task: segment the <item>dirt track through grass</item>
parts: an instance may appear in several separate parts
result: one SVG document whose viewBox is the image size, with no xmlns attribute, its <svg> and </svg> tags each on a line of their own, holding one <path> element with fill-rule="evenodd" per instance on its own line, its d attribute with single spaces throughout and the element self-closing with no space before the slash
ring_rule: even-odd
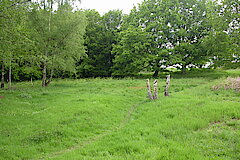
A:
<svg viewBox="0 0 240 160">
<path fill-rule="evenodd" d="M 143 104 L 148 102 L 149 101 L 144 101 L 138 104 L 133 105 L 128 111 L 124 118 L 118 126 L 114 128 L 99 135 L 92 137 L 88 140 L 80 144 L 75 145 L 67 149 L 56 152 L 49 155 L 44 156 L 39 159 L 53 158 L 57 157 L 66 153 L 79 149 L 86 147 L 86 146 L 91 144 L 97 141 L 106 136 L 118 131 L 119 130 L 125 126 L 130 120 L 133 113 L 136 109 L 139 106 Z"/>
</svg>

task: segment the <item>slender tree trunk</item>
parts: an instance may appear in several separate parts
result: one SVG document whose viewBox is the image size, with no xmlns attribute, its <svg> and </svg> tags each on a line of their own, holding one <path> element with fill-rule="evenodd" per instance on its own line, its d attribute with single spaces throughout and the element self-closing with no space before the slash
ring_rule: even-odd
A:
<svg viewBox="0 0 240 160">
<path fill-rule="evenodd" d="M 49 80 L 46 82 L 46 86 L 47 86 L 51 83 L 53 75 L 54 69 L 52 67 Z"/>
<path fill-rule="evenodd" d="M 159 63 L 159 60 L 157 59 L 155 60 L 156 66 L 154 67 L 156 67 L 154 72 L 153 77 L 157 78 L 159 74 L 160 68 L 161 67 Z"/>
<path fill-rule="evenodd" d="M 33 88 L 33 80 L 31 75 L 30 82 Z"/>
<path fill-rule="evenodd" d="M 154 94 L 153 99 L 158 99 L 158 80 L 155 80 L 154 83 Z"/>
<path fill-rule="evenodd" d="M 150 83 L 148 78 L 147 81 L 147 85 L 148 95 L 149 99 L 151 99 L 152 101 L 153 98 L 151 90 L 151 88 Z"/>
<path fill-rule="evenodd" d="M 184 63 L 182 66 L 182 74 L 186 74 L 186 65 Z"/>
<path fill-rule="evenodd" d="M 50 81 L 47 82 L 47 61 L 46 59 L 48 55 L 48 54 L 47 50 L 45 53 L 45 57 L 43 65 L 43 69 L 42 73 L 43 71 L 42 83 L 42 87 L 46 87 Z M 51 21 L 52 7 L 52 1 L 50 1 L 50 6 L 51 10 L 49 12 L 48 22 L 48 26 L 49 34 L 51 33 Z M 49 37 L 48 42 L 50 42 L 50 38 Z M 46 46 L 46 49 L 48 49 L 48 46 Z"/>
<path fill-rule="evenodd" d="M 166 78 L 166 85 L 164 94 L 165 96 L 169 96 L 169 90 L 168 92 L 170 85 L 170 75 L 167 75 Z"/>
<path fill-rule="evenodd" d="M 12 77 L 12 73 L 11 62 L 11 58 L 10 61 L 9 72 L 8 85 L 8 89 L 11 89 Z"/>
<path fill-rule="evenodd" d="M 54 66 L 55 54 L 52 58 L 52 63 L 50 76 L 49 80 L 46 82 L 46 86 L 48 86 L 51 82 L 53 77 L 54 71 Z"/>
<path fill-rule="evenodd" d="M 47 72 L 46 73 L 47 68 L 46 59 L 45 61 L 44 59 L 43 68 L 42 75 L 43 73 L 42 78 L 42 87 L 46 87 L 46 82 L 47 74 L 46 76 Z"/>
<path fill-rule="evenodd" d="M 49 81 L 51 82 L 53 77 L 54 72 L 54 68 L 51 69 L 50 77 Z"/>
<path fill-rule="evenodd" d="M 155 70 L 153 76 L 154 77 L 158 77 L 159 71 L 157 70 Z"/>
<path fill-rule="evenodd" d="M 2 73 L 1 76 L 2 74 L 1 79 L 1 88 L 4 88 L 4 62 L 3 60 L 2 67 Z"/>
</svg>

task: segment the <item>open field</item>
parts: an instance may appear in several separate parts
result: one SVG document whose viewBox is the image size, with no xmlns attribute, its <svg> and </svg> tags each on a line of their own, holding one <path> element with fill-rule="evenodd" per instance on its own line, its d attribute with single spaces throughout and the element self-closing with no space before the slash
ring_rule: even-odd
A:
<svg viewBox="0 0 240 160">
<path fill-rule="evenodd" d="M 240 76 L 240 70 L 234 70 L 221 73 L 196 73 L 184 76 L 176 75 L 171 80 L 170 97 L 163 97 L 164 79 L 159 79 L 159 100 L 151 101 L 147 99 L 145 79 L 92 79 L 70 80 L 55 80 L 48 88 L 40 88 L 40 82 L 36 82 L 31 88 L 28 82 L 16 83 L 14 90 L 0 90 L 0 159 L 103 159 L 157 159 L 161 160 L 168 159 L 178 159 L 182 160 L 189 159 L 214 159 L 235 160 L 240 159 L 240 93 L 234 89 L 214 88 L 214 86 L 224 84 L 227 76 Z"/>
</svg>

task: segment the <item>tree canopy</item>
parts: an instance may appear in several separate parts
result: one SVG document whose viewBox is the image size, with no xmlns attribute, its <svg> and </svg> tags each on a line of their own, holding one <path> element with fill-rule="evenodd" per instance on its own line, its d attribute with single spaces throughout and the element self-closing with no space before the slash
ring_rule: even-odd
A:
<svg viewBox="0 0 240 160">
<path fill-rule="evenodd" d="M 239 50 L 240 34 L 239 32 L 240 26 L 239 0 L 213 0 L 209 1 L 205 0 L 146 0 L 134 7 L 129 15 L 125 15 L 119 10 L 113 10 L 101 15 L 95 10 L 81 10 L 77 9 L 72 6 L 76 0 L 1 0 L 0 11 L 0 62 L 2 70 L 2 88 L 5 80 L 11 83 L 11 79 L 16 80 L 27 80 L 42 79 L 42 86 L 47 86 L 54 77 L 84 77 L 129 76 L 134 75 L 142 71 L 154 72 L 154 76 L 158 76 L 159 72 L 171 66 L 181 69 L 183 73 L 189 68 L 193 67 L 198 68 L 206 67 L 215 68 L 221 67 L 226 68 L 236 68 L 240 67 L 240 54 Z"/>
</svg>

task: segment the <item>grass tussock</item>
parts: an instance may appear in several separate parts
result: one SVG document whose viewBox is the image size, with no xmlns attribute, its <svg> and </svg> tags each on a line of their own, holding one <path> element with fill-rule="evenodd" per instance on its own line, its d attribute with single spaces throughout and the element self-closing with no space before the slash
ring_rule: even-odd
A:
<svg viewBox="0 0 240 160">
<path fill-rule="evenodd" d="M 225 82 L 219 84 L 212 87 L 213 90 L 226 89 L 224 90 L 232 89 L 237 91 L 240 92 L 240 77 L 233 78 L 229 77 L 224 81 Z"/>
</svg>

